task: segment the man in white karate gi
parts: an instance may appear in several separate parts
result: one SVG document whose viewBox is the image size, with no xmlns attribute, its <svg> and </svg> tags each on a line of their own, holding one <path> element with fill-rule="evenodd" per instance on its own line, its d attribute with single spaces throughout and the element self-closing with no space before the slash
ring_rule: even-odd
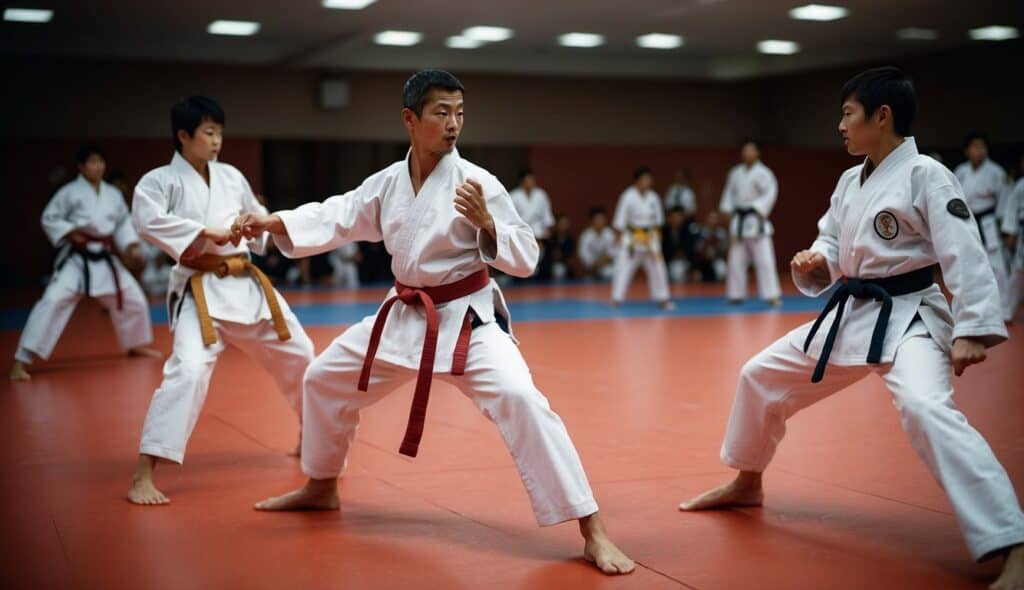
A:
<svg viewBox="0 0 1024 590">
<path fill-rule="evenodd" d="M 555 224 L 555 218 L 549 196 L 544 190 L 537 185 L 536 175 L 533 170 L 528 168 L 520 171 L 518 187 L 511 191 L 510 196 L 514 206 L 520 217 L 531 227 L 537 240 L 542 241 L 548 238 Z"/>
<path fill-rule="evenodd" d="M 1009 321 L 1013 316 L 1008 283 L 1009 273 L 1003 250 L 1003 245 L 1015 236 L 1017 221 L 1013 215 L 1001 215 L 1001 197 L 1005 192 L 1006 174 L 1003 168 L 988 158 L 988 140 L 985 134 L 973 131 L 964 141 L 964 153 L 967 159 L 955 169 L 955 173 L 963 188 L 968 206 L 977 222 L 982 241 L 988 254 L 989 261 L 997 282 L 1004 320 Z"/>
<path fill-rule="evenodd" d="M 245 214 L 234 225 L 237 234 L 252 238 L 268 230 L 283 253 L 289 256 L 304 256 L 332 249 L 351 241 L 383 241 L 392 258 L 396 284 L 379 312 L 343 332 L 310 366 L 304 381 L 304 435 L 302 441 L 302 471 L 310 478 L 303 488 L 256 504 L 262 510 L 338 509 L 337 477 L 342 473 L 360 420 L 360 412 L 412 378 L 417 379 L 413 407 L 400 453 L 415 457 L 423 430 L 432 375 L 455 384 L 497 425 L 524 480 L 537 522 L 544 526 L 577 519 L 585 541 L 584 556 L 607 574 L 628 574 L 635 566 L 607 537 L 582 465 L 563 423 L 534 383 L 509 329 L 509 314 L 499 287 L 488 276 L 489 265 L 513 276 L 527 276 L 537 263 L 538 249 L 533 231 L 517 214 L 508 193 L 493 174 L 461 158 L 455 146 L 463 124 L 463 86 L 451 73 L 427 69 L 412 76 L 404 87 L 401 116 L 412 143 L 407 158 L 373 175 L 349 193 L 271 215 Z"/>
<path fill-rule="evenodd" d="M 735 480 L 680 505 L 684 511 L 763 504 L 762 474 L 771 460 L 792 415 L 874 372 L 885 381 L 912 446 L 947 494 L 972 556 L 979 560 L 1005 554 L 1004 572 L 993 588 L 1021 588 L 1024 573 L 1024 517 L 1009 478 L 983 437 L 970 425 L 954 403 L 951 373 L 962 374 L 966 367 L 985 360 L 985 349 L 1006 339 L 995 284 L 975 223 L 958 180 L 941 164 L 919 152 L 909 130 L 917 109 L 912 81 L 896 68 L 878 68 L 857 75 L 842 88 L 839 130 L 849 153 L 867 158 L 841 175 L 828 210 L 818 223 L 819 236 L 810 249 L 797 253 L 790 264 L 795 283 L 802 292 L 813 297 L 835 285 L 834 293 L 817 321 L 795 328 L 744 365 L 720 456 L 725 464 L 740 471 Z M 953 297 L 952 310 L 932 275 L 937 264 Z"/>
<path fill-rule="evenodd" d="M 774 229 L 769 217 L 778 197 L 778 185 L 775 175 L 760 159 L 760 146 L 754 141 L 746 141 L 740 150 L 743 162 L 730 169 L 720 204 L 720 210 L 730 216 L 730 245 L 727 264 L 726 295 L 731 303 L 740 303 L 747 297 L 747 279 L 749 266 L 753 263 L 755 269 L 760 297 L 773 305 L 780 304 L 781 291 L 777 271 L 773 240 Z"/>
<path fill-rule="evenodd" d="M 95 145 L 85 145 L 77 153 L 78 177 L 58 190 L 44 209 L 41 221 L 46 236 L 58 250 L 53 273 L 43 296 L 33 307 L 19 341 L 10 375 L 12 381 L 26 381 L 31 378 L 26 368 L 37 359 L 48 360 L 81 297 L 98 298 L 109 312 L 120 346 L 134 356 L 160 357 L 160 353 L 147 347 L 153 340 L 148 301 L 140 285 L 119 259 L 118 252 L 132 265 L 142 266 L 142 258 L 139 240 L 123 197 L 116 187 L 103 181 L 106 165 L 102 152 Z"/>
<path fill-rule="evenodd" d="M 270 372 L 296 414 L 301 418 L 302 377 L 313 356 L 313 345 L 285 301 L 262 272 L 250 262 L 250 252 L 263 253 L 266 239 L 253 239 L 244 244 L 230 233 L 230 224 L 244 212 L 266 213 L 266 209 L 258 202 L 244 176 L 234 167 L 216 160 L 223 145 L 224 113 L 218 104 L 207 97 L 193 96 L 177 102 L 170 113 L 176 150 L 170 164 L 148 172 L 135 188 L 132 211 L 139 233 L 175 260 L 168 290 L 168 314 L 174 337 L 172 354 L 164 366 L 163 381 L 154 394 L 144 423 L 139 450 L 139 459 L 128 496 L 130 502 L 147 505 L 166 504 L 170 500 L 154 485 L 153 474 L 157 459 L 183 463 L 186 446 L 204 404 L 213 371 L 220 353 L 231 343 Z"/>
<path fill-rule="evenodd" d="M 604 280 L 611 280 L 613 272 L 613 262 L 617 247 L 617 238 L 613 229 L 608 226 L 607 214 L 603 208 L 592 208 L 589 215 L 590 224 L 580 235 L 577 249 L 579 258 L 585 272 L 588 277 Z"/>
<path fill-rule="evenodd" d="M 638 267 L 643 264 L 651 298 L 663 309 L 670 310 L 675 307 L 670 298 L 667 267 L 661 251 L 661 229 L 665 220 L 661 200 L 653 188 L 653 173 L 648 167 L 640 167 L 634 173 L 634 182 L 620 195 L 615 212 L 612 225 L 619 234 L 620 244 L 615 260 L 612 285 L 612 304 L 616 306 L 622 303 Z"/>
</svg>

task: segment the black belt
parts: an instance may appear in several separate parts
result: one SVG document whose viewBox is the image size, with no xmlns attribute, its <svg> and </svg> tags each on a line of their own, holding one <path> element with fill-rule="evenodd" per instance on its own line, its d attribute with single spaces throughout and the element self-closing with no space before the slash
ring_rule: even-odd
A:
<svg viewBox="0 0 1024 590">
<path fill-rule="evenodd" d="M 934 267 L 930 266 L 910 272 L 885 278 L 871 279 L 841 278 L 836 284 L 836 289 L 825 307 L 814 323 L 805 341 L 803 351 L 807 352 L 814 337 L 822 322 L 830 311 L 837 308 L 836 315 L 829 330 L 818 361 L 811 379 L 814 384 L 821 381 L 830 355 L 832 351 L 847 300 L 851 297 L 858 299 L 873 299 L 883 303 L 875 324 L 866 361 L 871 364 L 877 364 L 881 362 L 882 349 L 892 307 L 892 297 L 909 294 L 927 288 L 934 283 Z"/>
<path fill-rule="evenodd" d="M 56 266 L 59 271 L 72 255 L 77 255 L 82 259 L 83 271 L 83 287 L 84 293 L 87 297 L 91 297 L 91 275 L 89 261 L 105 261 L 110 269 L 115 286 L 118 310 L 123 310 L 123 299 L 121 291 L 119 276 L 114 261 L 112 253 L 105 248 L 97 252 L 90 251 L 84 247 L 72 247 L 68 255 Z"/>
<path fill-rule="evenodd" d="M 765 228 L 765 219 L 756 209 L 750 208 L 734 208 L 734 213 L 737 217 L 737 238 L 743 238 L 743 231 L 745 219 L 752 215 L 759 221 L 758 235 L 763 235 Z"/>
<path fill-rule="evenodd" d="M 982 224 L 982 219 L 986 217 L 995 215 L 996 211 L 996 207 L 993 207 L 974 214 L 983 246 L 987 246 L 987 243 L 984 230 Z"/>
</svg>

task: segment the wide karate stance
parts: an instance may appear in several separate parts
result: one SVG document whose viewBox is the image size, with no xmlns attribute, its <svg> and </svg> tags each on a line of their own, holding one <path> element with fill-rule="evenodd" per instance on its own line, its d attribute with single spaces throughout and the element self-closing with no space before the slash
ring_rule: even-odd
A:
<svg viewBox="0 0 1024 590">
<path fill-rule="evenodd" d="M 910 128 L 917 107 L 911 80 L 893 67 L 863 72 L 849 81 L 841 92 L 842 118 L 838 127 L 851 154 L 867 156 L 865 162 L 842 174 L 811 249 L 797 253 L 791 263 L 794 282 L 803 293 L 814 297 L 834 285 L 835 292 L 817 320 L 797 328 L 754 357 L 743 368 L 720 456 L 725 464 L 740 471 L 735 480 L 679 506 L 686 511 L 738 506 L 759 506 L 763 503 L 762 476 L 784 435 L 787 420 L 797 412 L 876 372 L 886 383 L 912 446 L 947 494 L 972 556 L 978 560 L 1005 554 L 1004 572 L 993 588 L 1023 588 L 1024 579 L 1024 518 L 1009 478 L 983 437 L 970 425 L 954 403 L 951 371 L 960 375 L 967 366 L 985 360 L 985 349 L 1006 339 L 997 286 L 975 223 L 955 175 L 932 158 L 919 154 Z M 932 274 L 937 264 L 953 297 L 952 311 Z"/>
<path fill-rule="evenodd" d="M 532 230 L 517 214 L 507 191 L 493 175 L 461 158 L 455 147 L 463 122 L 463 86 L 453 75 L 439 70 L 426 70 L 413 75 L 405 85 L 402 119 L 412 141 L 408 157 L 371 176 L 352 192 L 271 215 L 251 213 L 240 216 L 232 230 L 248 239 L 269 231 L 282 253 L 296 258 L 327 251 L 352 241 L 385 241 L 397 281 L 379 312 L 345 331 L 314 360 L 304 378 L 302 470 L 310 478 L 303 488 L 256 504 L 260 510 L 338 509 L 337 479 L 343 470 L 360 420 L 360 411 L 392 392 L 399 384 L 416 377 L 413 407 L 401 453 L 415 457 L 423 428 L 433 373 L 459 387 L 498 427 L 522 477 L 538 523 L 544 526 L 577 519 L 585 540 L 584 557 L 609 575 L 632 572 L 635 564 L 612 543 L 605 531 L 584 471 L 564 424 L 535 385 L 511 334 L 505 302 L 497 284 L 488 277 L 488 265 L 517 277 L 529 276 L 538 261 L 538 246 Z"/>
</svg>

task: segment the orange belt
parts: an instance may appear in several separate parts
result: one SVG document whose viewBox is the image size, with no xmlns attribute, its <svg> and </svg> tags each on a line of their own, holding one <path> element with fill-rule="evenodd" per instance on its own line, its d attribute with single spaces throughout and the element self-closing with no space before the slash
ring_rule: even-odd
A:
<svg viewBox="0 0 1024 590">
<path fill-rule="evenodd" d="M 410 287 L 395 281 L 397 294 L 384 302 L 375 320 L 358 385 L 359 391 L 367 391 L 372 367 L 390 309 L 399 300 L 405 304 L 423 307 L 426 314 L 427 325 L 413 400 L 406 432 L 399 453 L 412 457 L 416 456 L 423 431 L 433 372 L 439 328 L 439 319 L 435 305 L 449 302 L 471 294 L 487 286 L 491 280 L 486 268 L 456 282 L 435 287 Z M 454 352 L 451 373 L 455 375 L 464 375 L 472 327 L 472 312 L 467 310 Z"/>
<path fill-rule="evenodd" d="M 229 276 L 249 276 L 257 280 L 264 294 L 278 338 L 283 341 L 290 339 L 290 334 L 273 287 L 268 277 L 243 254 L 224 256 L 206 254 L 182 263 L 185 267 L 198 271 L 189 278 L 190 289 L 196 304 L 204 346 L 210 346 L 217 341 L 216 332 L 209 312 L 202 280 L 203 274 L 212 273 L 221 278 Z"/>
</svg>

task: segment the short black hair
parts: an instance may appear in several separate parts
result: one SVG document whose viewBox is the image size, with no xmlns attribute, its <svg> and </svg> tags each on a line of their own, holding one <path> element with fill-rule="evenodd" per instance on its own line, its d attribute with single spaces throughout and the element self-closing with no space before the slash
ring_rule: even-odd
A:
<svg viewBox="0 0 1024 590">
<path fill-rule="evenodd" d="M 80 146 L 76 153 L 75 157 L 77 165 L 82 165 L 86 163 L 89 158 L 94 155 L 97 155 L 101 158 L 105 159 L 103 152 L 96 144 L 88 143 Z"/>
<path fill-rule="evenodd" d="M 966 135 L 962 145 L 965 150 L 973 141 L 978 140 L 982 141 L 987 148 L 989 145 L 989 139 L 987 134 L 981 131 L 972 131 Z"/>
<path fill-rule="evenodd" d="M 668 212 L 669 214 L 680 213 L 685 214 L 686 210 L 682 207 L 678 205 L 674 205 L 676 206 L 671 207 Z"/>
<path fill-rule="evenodd" d="M 182 146 L 178 138 L 178 131 L 183 130 L 191 137 L 204 120 L 209 120 L 225 126 L 225 115 L 219 104 L 211 98 L 203 96 L 191 96 L 180 100 L 173 105 L 171 112 L 172 135 L 176 151 L 181 152 Z"/>
<path fill-rule="evenodd" d="M 518 177 L 518 181 L 521 182 L 526 178 L 530 176 L 535 176 L 534 169 L 527 167 L 520 170 Z"/>
<path fill-rule="evenodd" d="M 634 170 L 633 176 L 633 180 L 635 181 L 646 175 L 653 175 L 652 171 L 649 167 L 645 166 L 640 166 Z"/>
<path fill-rule="evenodd" d="M 598 215 L 605 215 L 607 218 L 607 211 L 602 207 L 594 207 L 590 209 L 588 217 L 592 219 Z"/>
<path fill-rule="evenodd" d="M 877 109 L 884 105 L 888 105 L 893 113 L 894 131 L 899 135 L 905 137 L 911 135 L 911 128 L 916 116 L 916 95 L 912 80 L 898 68 L 888 66 L 866 70 L 858 74 L 845 83 L 840 92 L 839 102 L 841 106 L 851 95 L 864 107 L 865 118 L 872 116 Z"/>
<path fill-rule="evenodd" d="M 454 92 L 454 91 L 465 92 L 464 86 L 455 76 L 445 70 L 435 69 L 426 69 L 413 74 L 406 82 L 403 88 L 403 107 L 412 110 L 418 117 L 422 116 L 422 111 L 429 97 L 431 89 L 439 89 Z"/>
<path fill-rule="evenodd" d="M 747 146 L 745 145 L 752 144 L 759 151 L 761 151 L 761 145 L 760 141 L 754 138 L 744 138 L 740 145 L 741 148 Z"/>
</svg>

